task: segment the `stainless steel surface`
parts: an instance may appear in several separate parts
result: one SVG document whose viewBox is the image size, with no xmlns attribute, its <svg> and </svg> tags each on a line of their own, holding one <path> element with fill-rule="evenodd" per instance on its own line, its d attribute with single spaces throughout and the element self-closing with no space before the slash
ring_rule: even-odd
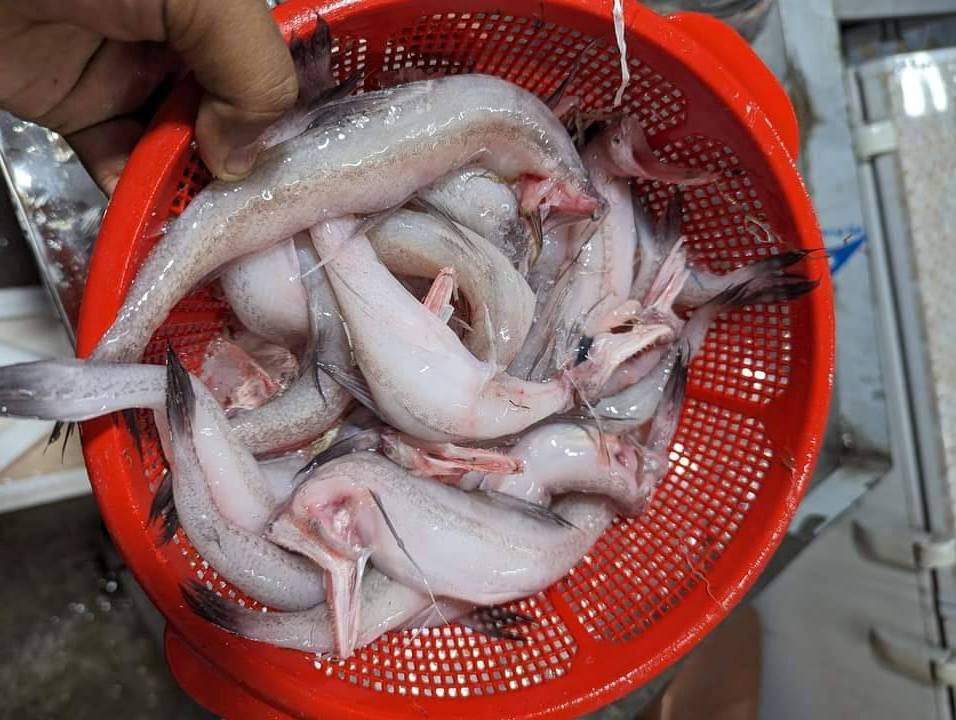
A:
<svg viewBox="0 0 956 720">
<path fill-rule="evenodd" d="M 41 278 L 51 293 L 58 312 L 64 320 L 72 340 L 76 323 L 92 247 L 106 204 L 106 197 L 89 176 L 72 150 L 59 135 L 36 125 L 22 121 L 7 113 L 0 113 L 0 168 L 8 186 L 16 215 L 34 255 Z"/>
<path fill-rule="evenodd" d="M 13 208 L 12 202 L 4 181 L 0 180 L 0 255 L 3 261 L 0 265 L 0 287 L 22 287 L 36 285 L 40 282 L 31 250 L 27 244 Z"/>
</svg>

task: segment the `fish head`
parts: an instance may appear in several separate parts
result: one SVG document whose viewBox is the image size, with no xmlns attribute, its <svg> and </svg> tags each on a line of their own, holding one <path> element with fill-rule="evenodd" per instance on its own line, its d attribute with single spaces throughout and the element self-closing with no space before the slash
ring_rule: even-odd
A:
<svg viewBox="0 0 956 720">
<path fill-rule="evenodd" d="M 594 220 L 602 219 L 607 211 L 607 202 L 597 191 L 586 174 L 568 173 L 566 174 L 547 177 L 523 176 L 516 185 L 522 213 L 529 216 L 539 212 L 543 216 L 557 213 L 579 217 L 588 217 Z"/>
<path fill-rule="evenodd" d="M 608 474 L 623 477 L 634 477 L 641 468 L 641 464 L 639 452 L 632 444 L 622 437 L 610 435 L 605 438 L 607 453 L 600 456 L 608 465 Z"/>
<path fill-rule="evenodd" d="M 574 387 L 583 398 L 589 401 L 594 401 L 601 397 L 601 391 L 615 370 L 632 357 L 660 344 L 672 341 L 674 337 L 673 327 L 663 322 L 638 322 L 625 332 L 603 332 L 596 335 L 591 343 L 585 360 L 570 370 Z"/>
<path fill-rule="evenodd" d="M 305 555 L 325 567 L 329 557 L 356 559 L 367 554 L 372 535 L 375 508 L 370 496 L 348 478 L 336 476 L 328 472 L 323 472 L 302 484 L 285 505 L 277 511 L 266 529 L 266 538 L 287 549 Z"/>
<path fill-rule="evenodd" d="M 637 118 L 624 116 L 610 123 L 588 146 L 586 163 L 591 167 L 599 167 L 611 176 L 626 177 L 642 176 L 644 172 L 635 155 L 635 144 L 644 142 L 644 133 Z"/>
<path fill-rule="evenodd" d="M 326 600 L 331 610 L 336 652 L 342 659 L 350 656 L 356 646 L 360 624 L 360 591 L 363 574 L 371 552 L 365 540 L 361 522 L 365 510 L 359 490 L 351 483 L 332 477 L 327 480 L 319 478 L 305 482 L 266 526 L 265 537 L 281 547 L 309 558 L 324 571 Z"/>
</svg>

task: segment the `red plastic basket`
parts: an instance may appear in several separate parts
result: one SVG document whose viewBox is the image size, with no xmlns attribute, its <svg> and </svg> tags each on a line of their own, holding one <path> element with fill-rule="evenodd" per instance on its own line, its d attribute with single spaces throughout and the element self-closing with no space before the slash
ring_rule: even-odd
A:
<svg viewBox="0 0 956 720">
<path fill-rule="evenodd" d="M 112 535 L 139 581 L 168 620 L 166 655 L 179 682 L 202 704 L 227 718 L 304 717 L 367 718 L 444 717 L 495 718 L 572 717 L 596 708 L 639 686 L 688 651 L 742 598 L 780 542 L 811 474 L 827 418 L 833 366 L 832 294 L 825 261 L 809 261 L 811 274 L 821 278 L 820 288 L 793 304 L 739 309 L 717 320 L 691 372 L 689 396 L 671 452 L 672 466 L 644 517 L 617 522 L 568 576 L 544 592 L 513 605 L 538 620 L 523 644 L 486 638 L 454 626 L 416 634 L 390 633 L 345 661 L 329 661 L 236 638 L 199 619 L 183 605 L 178 587 L 186 579 L 199 579 L 229 595 L 229 589 L 180 536 L 160 548 L 146 515 L 164 464 L 149 417 L 139 418 L 147 445 L 142 458 L 119 418 L 93 420 L 83 427 L 84 450 L 96 497 Z M 664 160 L 723 170 L 721 183 L 684 192 L 686 230 L 698 264 L 725 271 L 782 247 L 819 248 L 821 238 L 810 203 L 794 165 L 799 136 L 792 108 L 772 75 L 734 31 L 706 16 L 689 14 L 661 17 L 628 0 L 624 16 L 632 78 L 624 104 L 641 122 Z M 332 27 L 338 76 L 362 69 L 369 88 L 380 71 L 414 67 L 440 74 L 474 71 L 497 74 L 543 95 L 555 89 L 583 52 L 586 59 L 571 89 L 587 108 L 608 107 L 620 81 L 609 0 L 519 0 L 506 11 L 487 0 L 344 0 L 324 5 L 304 1 L 287 3 L 274 13 L 285 34 L 310 31 L 317 8 Z M 135 151 L 110 204 L 95 251 L 79 329 L 79 353 L 88 354 L 114 317 L 124 293 L 166 218 L 178 214 L 209 177 L 190 147 L 198 91 L 185 85 L 170 100 Z M 199 349 L 228 319 L 228 309 L 206 290 L 179 304 L 155 339 L 146 358 L 158 361 L 166 337 L 181 350 Z M 656 213 L 661 210 L 665 189 L 652 182 L 640 187 Z M 773 229 L 777 237 L 766 236 L 752 220 Z"/>
</svg>

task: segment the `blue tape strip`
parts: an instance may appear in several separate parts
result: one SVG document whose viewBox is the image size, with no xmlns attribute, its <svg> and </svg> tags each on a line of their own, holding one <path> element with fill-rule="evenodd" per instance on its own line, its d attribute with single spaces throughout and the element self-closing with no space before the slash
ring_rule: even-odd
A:
<svg viewBox="0 0 956 720">
<path fill-rule="evenodd" d="M 857 253 L 866 241 L 867 237 L 864 229 L 860 226 L 848 226 L 848 227 L 825 229 L 823 233 L 824 238 L 836 237 L 846 240 L 839 245 L 825 247 L 825 251 L 829 259 L 831 275 L 835 275 L 853 255 Z"/>
</svg>

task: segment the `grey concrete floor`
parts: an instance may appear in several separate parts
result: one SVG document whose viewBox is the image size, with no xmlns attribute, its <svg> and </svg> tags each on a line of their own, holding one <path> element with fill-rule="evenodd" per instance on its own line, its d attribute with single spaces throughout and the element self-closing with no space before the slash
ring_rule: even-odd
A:
<svg viewBox="0 0 956 720">
<path fill-rule="evenodd" d="M 180 691 L 166 669 L 158 639 L 146 626 L 110 556 L 93 499 L 85 497 L 0 516 L 0 569 L 4 581 L 0 585 L 0 717 L 22 720 L 122 718 L 132 720 L 168 719 L 193 720 L 210 717 Z"/>
<path fill-rule="evenodd" d="M 178 688 L 165 666 L 158 635 L 134 600 L 138 590 L 123 578 L 120 562 L 106 539 L 94 500 L 84 497 L 0 516 L 0 570 L 4 580 L 0 585 L 0 719 L 35 720 L 101 720 L 108 717 L 129 720 L 208 720 L 211 716 L 196 705 Z M 639 693 L 592 716 L 596 720 L 630 720 L 648 699 Z"/>
</svg>

